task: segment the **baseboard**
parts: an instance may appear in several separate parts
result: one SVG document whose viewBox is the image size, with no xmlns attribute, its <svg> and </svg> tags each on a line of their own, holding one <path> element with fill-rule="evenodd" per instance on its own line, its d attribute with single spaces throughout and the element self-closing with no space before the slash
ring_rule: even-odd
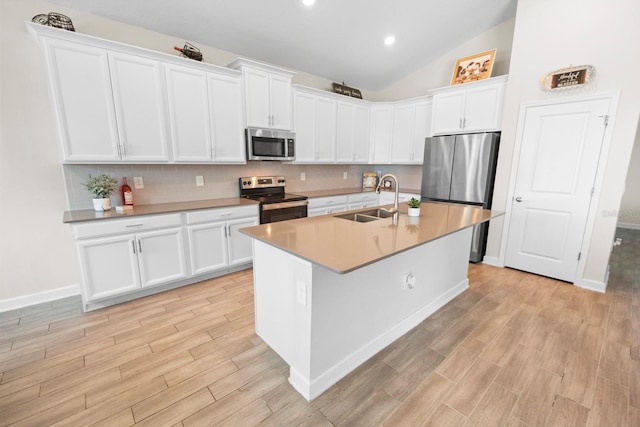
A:
<svg viewBox="0 0 640 427">
<path fill-rule="evenodd" d="M 621 222 L 617 223 L 617 225 L 618 228 L 622 228 L 629 229 L 640 230 L 640 224 L 632 223 L 622 223 Z"/>
<path fill-rule="evenodd" d="M 37 304 L 44 303 L 73 296 L 81 295 L 79 285 L 73 285 L 66 287 L 51 290 L 4 300 L 0 300 L 0 312 L 9 311 Z"/>
<path fill-rule="evenodd" d="M 427 305 L 388 330 L 326 371 L 310 383 L 301 375 L 291 368 L 289 381 L 293 387 L 308 400 L 312 400 L 324 392 L 342 378 L 397 339 L 415 327 L 440 308 L 467 289 L 469 285 L 469 280 L 465 279 Z"/>
<path fill-rule="evenodd" d="M 488 256 L 484 255 L 482 263 L 493 266 L 498 267 L 503 267 L 503 265 L 501 265 L 498 257 Z"/>
<path fill-rule="evenodd" d="M 588 279 L 582 279 L 578 280 L 573 284 L 581 288 L 597 292 L 603 293 L 607 292 L 606 291 L 609 275 L 609 268 L 607 268 L 607 272 L 605 276 L 605 281 L 599 281 Z"/>
</svg>

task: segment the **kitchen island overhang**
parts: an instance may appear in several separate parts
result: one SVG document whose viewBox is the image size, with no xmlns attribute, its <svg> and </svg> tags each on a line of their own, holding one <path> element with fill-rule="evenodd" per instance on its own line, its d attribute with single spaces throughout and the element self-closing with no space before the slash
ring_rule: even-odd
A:
<svg viewBox="0 0 640 427">
<path fill-rule="evenodd" d="M 477 207 L 423 202 L 421 216 L 412 218 L 402 213 L 394 224 L 392 217 L 362 224 L 328 215 L 246 228 L 241 231 L 253 238 L 256 333 L 290 365 L 290 384 L 308 400 L 312 400 L 371 357 L 417 325 L 468 287 L 468 259 L 473 225 L 489 220 L 502 214 Z"/>
</svg>

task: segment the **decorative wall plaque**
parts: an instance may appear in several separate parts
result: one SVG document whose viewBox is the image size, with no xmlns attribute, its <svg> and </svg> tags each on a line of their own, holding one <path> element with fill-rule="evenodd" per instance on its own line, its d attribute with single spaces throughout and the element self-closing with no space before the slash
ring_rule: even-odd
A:
<svg viewBox="0 0 640 427">
<path fill-rule="evenodd" d="M 584 65 L 580 66 L 572 67 L 557 70 L 547 74 L 542 78 L 541 82 L 543 89 L 550 91 L 562 90 L 579 87 L 589 83 L 595 71 L 594 67 L 590 65 Z"/>
<path fill-rule="evenodd" d="M 342 84 L 336 83 L 335 82 L 332 84 L 334 93 L 336 93 L 360 99 L 362 99 L 362 94 L 361 94 L 360 90 L 346 86 L 344 85 L 344 81 Z"/>
</svg>

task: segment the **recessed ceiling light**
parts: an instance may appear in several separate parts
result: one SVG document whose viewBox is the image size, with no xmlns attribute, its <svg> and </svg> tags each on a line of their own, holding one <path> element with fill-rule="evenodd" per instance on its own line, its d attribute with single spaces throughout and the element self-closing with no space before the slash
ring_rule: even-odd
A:
<svg viewBox="0 0 640 427">
<path fill-rule="evenodd" d="M 306 6 L 312 6 L 315 2 L 315 0 L 302 0 L 303 4 Z"/>
<path fill-rule="evenodd" d="M 389 46 L 395 43 L 395 37 L 392 35 L 388 36 L 384 39 L 384 41 L 385 45 Z"/>
</svg>

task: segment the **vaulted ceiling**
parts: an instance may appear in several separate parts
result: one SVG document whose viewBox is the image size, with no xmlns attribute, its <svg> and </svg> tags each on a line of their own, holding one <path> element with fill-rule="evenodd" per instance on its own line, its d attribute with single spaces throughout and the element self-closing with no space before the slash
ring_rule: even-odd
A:
<svg viewBox="0 0 640 427">
<path fill-rule="evenodd" d="M 517 0 L 318 0 L 309 8 L 300 0 L 49 0 L 54 3 L 180 38 L 197 45 L 201 44 L 232 52 L 244 56 L 312 74 L 366 90 L 379 91 L 425 65 L 449 50 L 515 15 Z M 396 41 L 392 46 L 385 45 L 384 39 L 392 34 Z"/>
</svg>

